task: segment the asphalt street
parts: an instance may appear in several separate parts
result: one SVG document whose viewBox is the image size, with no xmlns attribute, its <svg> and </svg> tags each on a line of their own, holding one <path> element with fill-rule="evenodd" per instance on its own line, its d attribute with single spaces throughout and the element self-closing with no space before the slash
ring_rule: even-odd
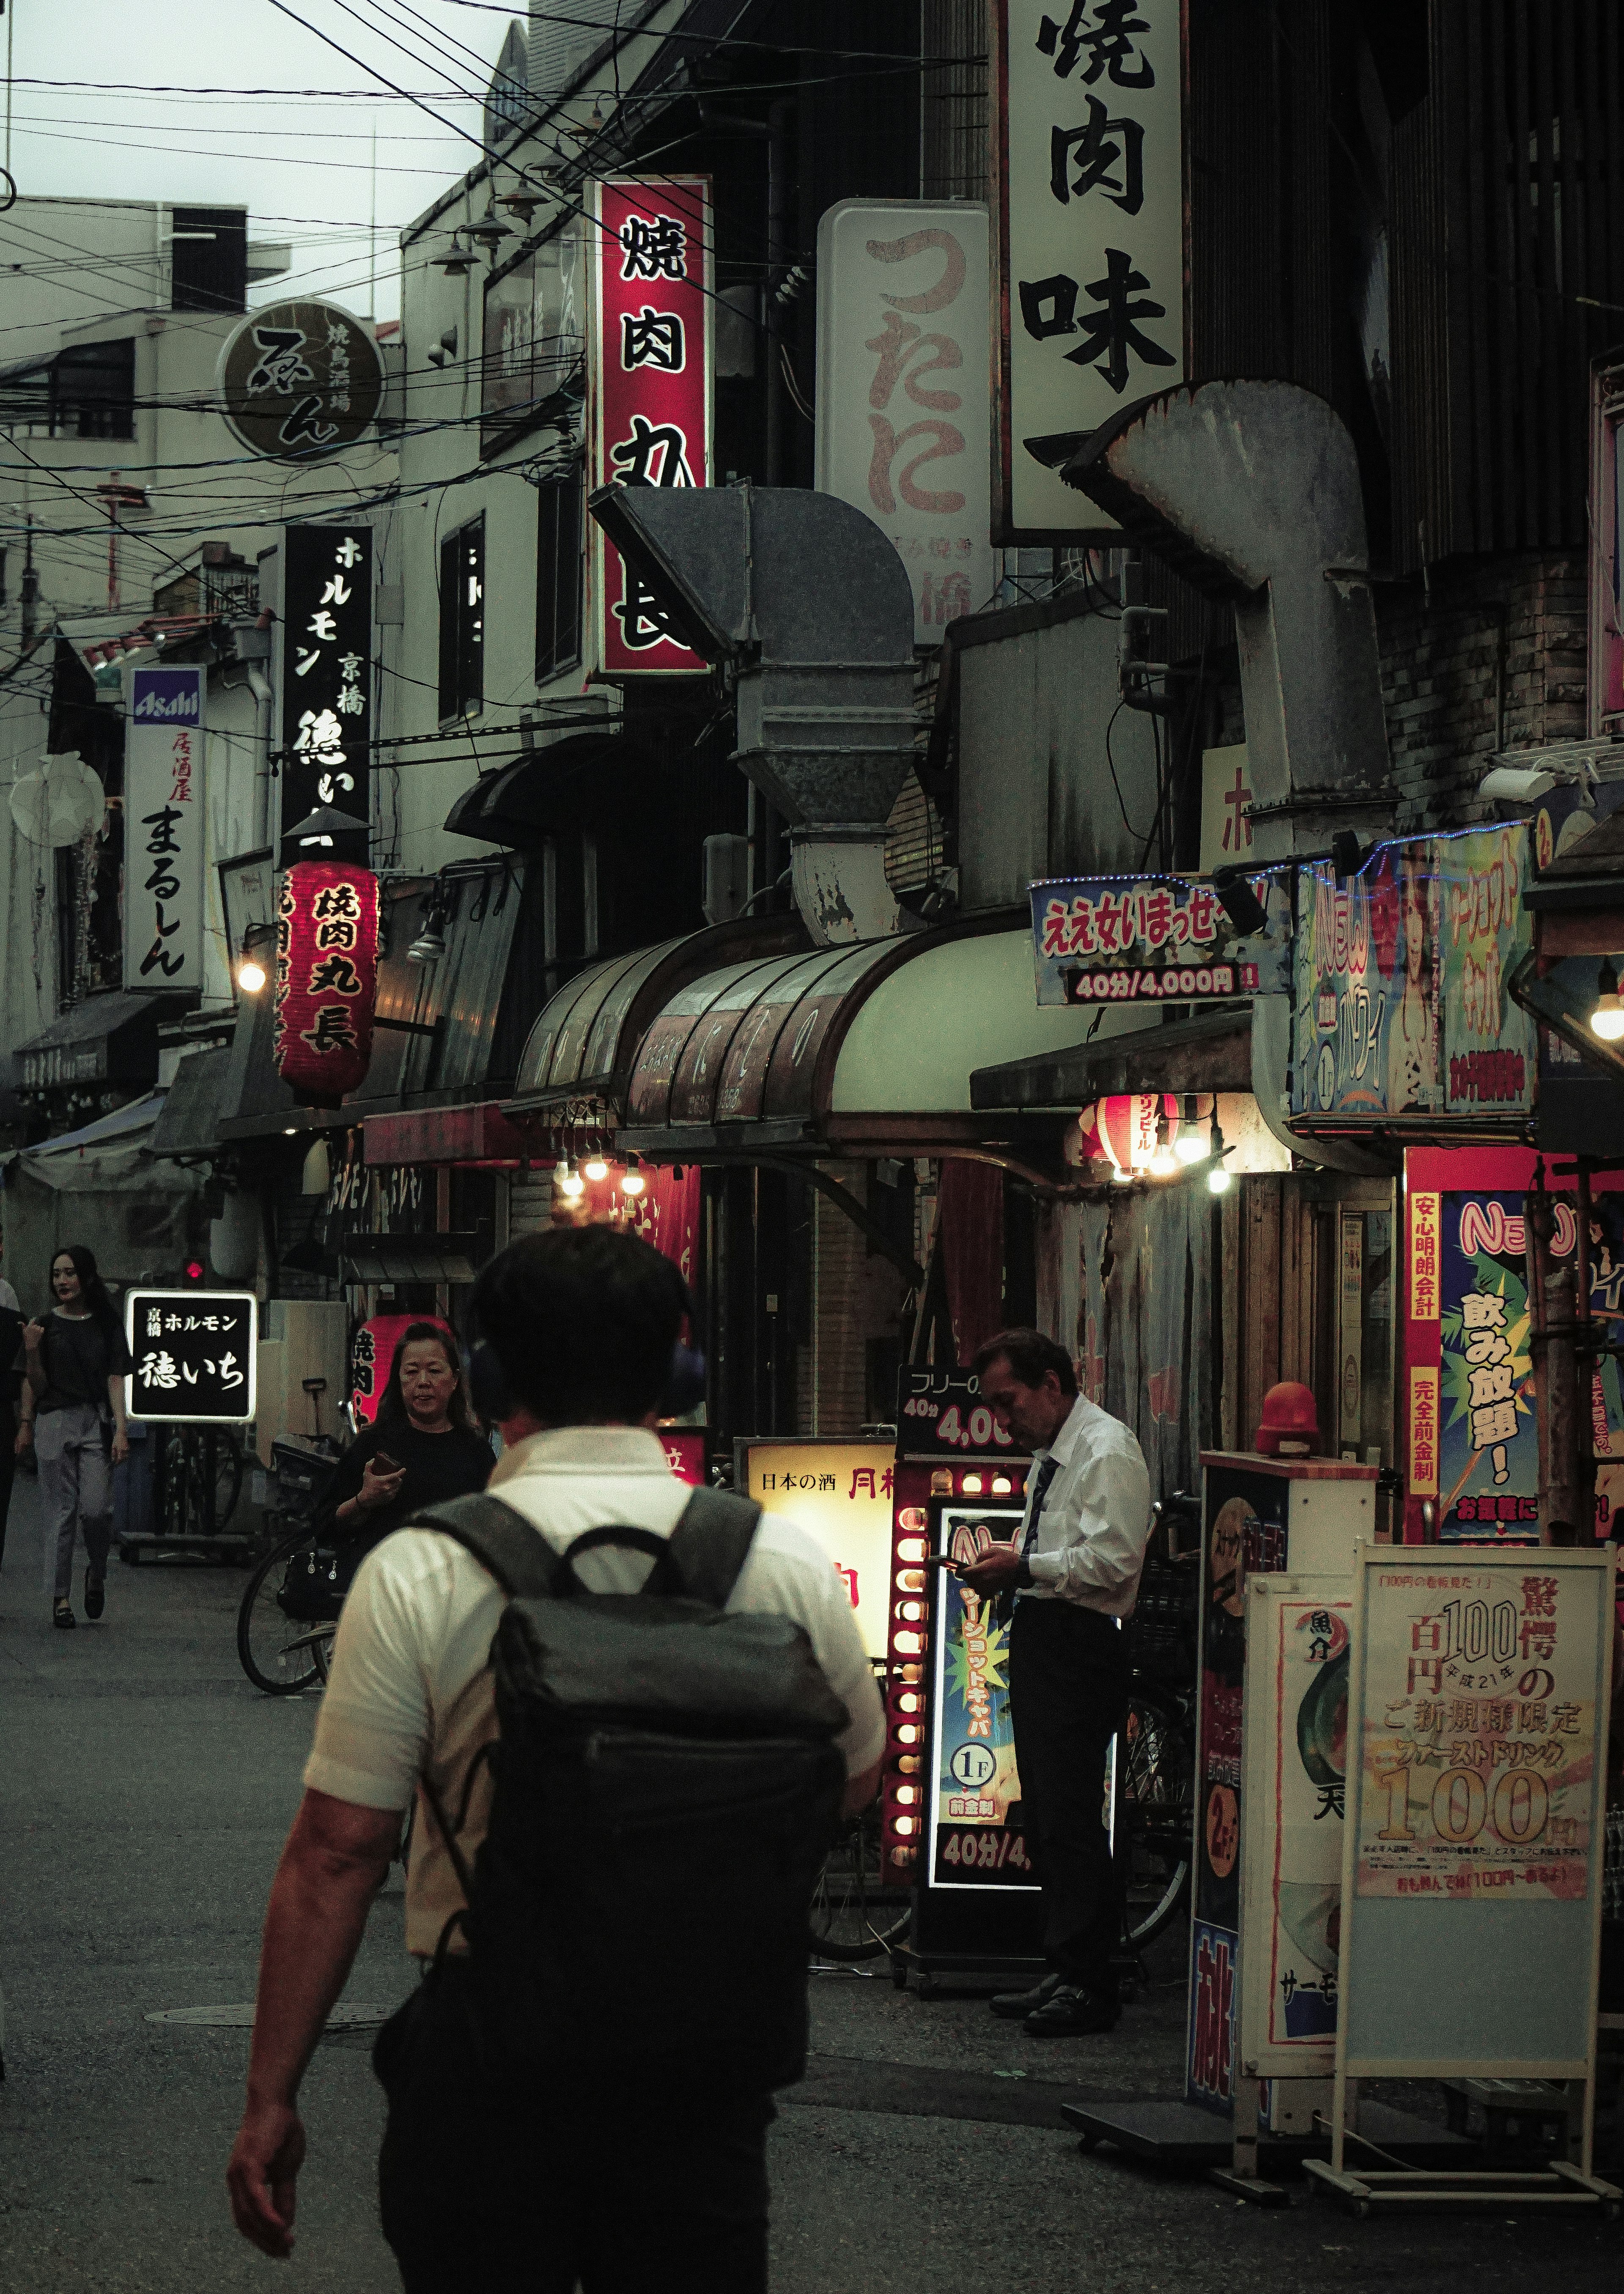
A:
<svg viewBox="0 0 1624 2294">
<path fill-rule="evenodd" d="M 276 2267 L 240 2241 L 227 2217 L 222 2176 L 239 2108 L 248 2038 L 243 2029 L 148 2021 L 154 2014 L 249 2001 L 264 1892 L 298 1794 L 314 1700 L 262 1698 L 238 1671 L 232 1631 L 241 1573 L 186 1566 L 113 1567 L 105 1623 L 55 1633 L 39 1583 L 37 1490 L 20 1476 L 0 1591 L 0 1967 L 7 2023 L 0 2102 L 0 2288 L 37 2294 L 214 2294 L 274 2282 Z M 1624 2261 L 1624 2228 L 1550 2217 L 1352 2220 L 1297 2185 L 1287 2210 L 1248 2209 L 1199 2179 L 1176 2179 L 1081 2150 L 1057 2112 L 1060 2100 L 1173 2094 L 1179 2082 L 1182 2030 L 1182 1940 L 1169 1935 L 1153 1954 L 1152 1982 L 1109 2038 L 1039 2043 L 989 2017 L 983 1997 L 899 1995 L 885 1973 L 814 1976 L 814 2057 L 806 2085 L 784 2097 L 773 2140 L 775 2287 L 783 2294 L 889 2294 L 985 2284 L 1142 2294 L 1174 2288 L 1329 2289 L 1387 2281 L 1411 2288 L 1468 2278 L 1480 2294 L 1616 2288 Z M 362 2030 L 334 2031 L 318 2052 L 304 2096 L 311 2144 L 290 2282 L 322 2294 L 384 2294 L 399 2283 L 376 2227 L 372 2168 L 382 2115 Z M 397 1891 L 378 1902 L 345 2001 L 387 2007 L 408 1988 Z"/>
</svg>

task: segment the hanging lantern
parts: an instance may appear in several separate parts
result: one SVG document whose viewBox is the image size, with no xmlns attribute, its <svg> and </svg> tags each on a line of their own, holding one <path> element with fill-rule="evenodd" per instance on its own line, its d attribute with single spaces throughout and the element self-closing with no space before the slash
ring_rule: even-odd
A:
<svg viewBox="0 0 1624 2294">
<path fill-rule="evenodd" d="M 1114 1095 L 1094 1102 L 1092 1127 L 1100 1154 L 1122 1172 L 1148 1170 L 1157 1152 L 1159 1134 L 1162 1146 L 1171 1146 L 1179 1131 L 1180 1101 L 1173 1094 L 1139 1094 Z M 1084 1138 L 1087 1140 L 1091 1126 L 1087 1115 L 1083 1119 Z"/>
<path fill-rule="evenodd" d="M 279 896 L 273 1057 L 278 1072 L 303 1104 L 337 1106 L 364 1080 L 369 1063 L 376 1003 L 379 909 L 378 878 L 364 866 L 324 860 L 299 862 L 284 874 Z"/>
</svg>

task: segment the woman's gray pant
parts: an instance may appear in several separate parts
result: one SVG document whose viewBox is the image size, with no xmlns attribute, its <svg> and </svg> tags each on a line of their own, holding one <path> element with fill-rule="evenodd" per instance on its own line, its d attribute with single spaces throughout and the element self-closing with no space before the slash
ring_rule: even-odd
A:
<svg viewBox="0 0 1624 2294">
<path fill-rule="evenodd" d="M 37 1415 L 35 1444 L 45 1503 L 44 1574 L 45 1592 L 58 1601 L 70 1597 L 76 1535 L 82 1529 L 90 1567 L 97 1576 L 105 1576 L 112 1530 L 112 1470 L 101 1413 L 93 1404 L 69 1405 Z"/>
</svg>

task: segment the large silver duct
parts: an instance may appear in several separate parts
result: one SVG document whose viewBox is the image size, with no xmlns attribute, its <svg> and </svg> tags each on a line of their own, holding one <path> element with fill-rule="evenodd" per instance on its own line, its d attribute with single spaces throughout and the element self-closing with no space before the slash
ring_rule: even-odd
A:
<svg viewBox="0 0 1624 2294">
<path fill-rule="evenodd" d="M 825 944 L 896 931 L 900 918 L 883 874 L 884 826 L 907 773 L 914 747 L 912 590 L 891 541 L 863 513 L 832 496 L 796 489 L 759 489 L 749 484 L 723 489 L 602 487 L 589 498 L 591 512 L 630 568 L 659 595 L 675 633 L 706 659 L 727 666 L 737 705 L 737 763 L 789 824 L 794 896 L 810 933 Z"/>
<path fill-rule="evenodd" d="M 1393 804 L 1359 472 L 1352 437 L 1333 407 L 1298 386 L 1279 381 L 1230 380 L 1181 386 L 1132 405 L 1070 459 L 1061 475 L 1195 588 L 1233 604 L 1245 714 L 1255 855 L 1260 865 L 1323 849 L 1338 828 L 1380 834 L 1391 829 Z M 1357 1145 L 1298 1139 L 1283 1119 L 1290 1050 L 1290 1000 L 1266 997 L 1255 1005 L 1253 1035 L 1254 1088 L 1265 1122 L 1299 1154 L 1351 1171 L 1386 1167 Z"/>
</svg>

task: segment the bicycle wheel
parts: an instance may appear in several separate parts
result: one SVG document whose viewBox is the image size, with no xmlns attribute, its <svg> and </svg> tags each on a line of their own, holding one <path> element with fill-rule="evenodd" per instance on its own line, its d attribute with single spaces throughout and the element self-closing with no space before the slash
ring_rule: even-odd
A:
<svg viewBox="0 0 1624 2294">
<path fill-rule="evenodd" d="M 1116 1851 L 1125 1897 L 1125 1933 L 1130 1946 L 1141 1947 L 1167 1928 L 1187 1897 L 1190 1883 L 1194 1769 L 1194 1745 L 1174 1706 L 1141 1684 L 1131 1692 L 1126 1722 L 1116 1745 L 1122 1769 Z"/>
<path fill-rule="evenodd" d="M 912 1916 L 906 1891 L 881 1885 L 881 1842 L 877 1807 L 873 1807 L 848 1821 L 821 1867 L 809 1913 L 808 1941 L 815 1956 L 840 1962 L 857 1962 L 877 1956 L 903 1940 Z"/>
<path fill-rule="evenodd" d="M 215 1431 L 215 1454 L 214 1481 L 215 1528 L 222 1531 L 228 1525 L 239 1501 L 245 1470 L 244 1453 L 235 1435 L 223 1429 Z"/>
<path fill-rule="evenodd" d="M 326 1680 L 326 1651 L 336 1621 L 288 1615 L 281 1598 L 291 1565 L 317 1550 L 313 1533 L 302 1528 L 273 1548 L 256 1567 L 245 1590 L 238 1615 L 236 1647 L 246 1674 L 257 1688 L 269 1695 L 294 1695 Z"/>
</svg>

